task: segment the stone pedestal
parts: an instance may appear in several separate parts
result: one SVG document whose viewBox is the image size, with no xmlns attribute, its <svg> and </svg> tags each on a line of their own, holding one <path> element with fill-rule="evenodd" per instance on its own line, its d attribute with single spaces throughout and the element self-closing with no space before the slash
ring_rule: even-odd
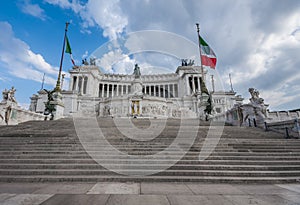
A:
<svg viewBox="0 0 300 205">
<path fill-rule="evenodd" d="M 142 90 L 143 86 L 141 78 L 135 78 L 132 83 L 131 86 L 132 88 L 131 95 L 139 96 L 143 96 L 143 92 Z"/>
<path fill-rule="evenodd" d="M 54 117 L 53 120 L 59 119 L 63 117 L 64 113 L 64 105 L 62 101 L 62 96 L 60 92 L 56 92 L 53 94 L 53 98 L 54 100 L 50 102 L 50 104 L 55 106 L 55 111 L 53 113 Z"/>
</svg>

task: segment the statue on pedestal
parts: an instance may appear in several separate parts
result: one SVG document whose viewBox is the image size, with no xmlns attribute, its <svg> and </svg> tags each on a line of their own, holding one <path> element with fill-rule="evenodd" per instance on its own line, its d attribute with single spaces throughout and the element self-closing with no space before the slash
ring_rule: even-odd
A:
<svg viewBox="0 0 300 205">
<path fill-rule="evenodd" d="M 17 105 L 17 102 L 14 95 L 16 91 L 16 90 L 13 85 L 12 87 L 9 91 L 8 96 L 8 100 L 12 102 L 12 103 L 16 103 Z"/>
<path fill-rule="evenodd" d="M 261 117 L 267 117 L 267 112 L 266 107 L 264 103 L 264 99 L 259 97 L 259 91 L 253 88 L 249 88 L 249 90 L 248 90 L 251 96 L 252 97 L 248 100 L 250 100 L 250 104 L 254 106 L 256 114 L 260 116 Z"/>
<path fill-rule="evenodd" d="M 0 104 L 0 117 L 2 121 L 5 120 L 5 123 L 8 124 L 11 114 L 13 105 L 14 106 L 17 106 L 17 102 L 14 95 L 15 95 L 16 90 L 13 85 L 12 88 L 8 90 L 6 88 L 2 93 L 3 98 Z"/>
<path fill-rule="evenodd" d="M 140 68 L 137 63 L 136 65 L 135 63 L 135 66 L 133 74 L 135 77 L 136 78 L 140 78 L 141 75 Z"/>
<path fill-rule="evenodd" d="M 46 92 L 47 92 L 48 99 L 46 103 L 45 104 L 45 108 L 44 113 L 45 117 L 44 120 L 47 120 L 49 114 L 50 116 L 50 120 L 53 120 L 54 119 L 54 115 L 53 112 L 56 111 L 55 105 L 50 103 L 54 101 L 54 98 L 53 93 L 55 93 L 55 90 L 49 91 L 45 89 L 43 90 Z"/>
</svg>

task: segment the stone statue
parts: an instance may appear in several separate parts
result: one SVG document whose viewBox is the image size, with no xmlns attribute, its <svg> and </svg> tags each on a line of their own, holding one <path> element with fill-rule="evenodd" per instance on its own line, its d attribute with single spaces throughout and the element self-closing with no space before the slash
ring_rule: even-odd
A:
<svg viewBox="0 0 300 205">
<path fill-rule="evenodd" d="M 136 78 L 140 78 L 141 75 L 140 68 L 137 63 L 136 65 L 135 63 L 135 66 L 133 74 L 135 77 Z"/>
<path fill-rule="evenodd" d="M 6 102 L 8 99 L 9 95 L 9 91 L 6 89 L 2 92 L 3 98 L 2 102 Z"/>
<path fill-rule="evenodd" d="M 17 102 L 14 95 L 15 95 L 16 90 L 13 86 L 12 88 L 8 90 L 6 89 L 2 92 L 3 98 L 0 104 L 0 119 L 1 117 L 2 121 L 5 120 L 5 124 L 6 122 L 7 126 L 12 112 L 12 107 L 15 105 L 17 105 Z"/>
<path fill-rule="evenodd" d="M 17 102 L 14 95 L 16 91 L 16 90 L 13 86 L 8 92 L 8 100 L 14 103 L 18 103 Z"/>
<path fill-rule="evenodd" d="M 50 120 L 53 120 L 54 116 L 53 112 L 56 111 L 55 105 L 50 103 L 53 101 L 54 101 L 53 92 L 54 94 L 55 90 L 52 90 L 52 91 L 44 89 L 45 92 L 47 92 L 48 99 L 46 103 L 45 104 L 44 116 L 45 114 L 46 116 L 44 120 L 47 120 L 47 116 L 50 115 Z"/>
<path fill-rule="evenodd" d="M 4 107 L 0 106 L 0 117 L 3 122 L 4 119 L 7 126 L 11 115 L 12 109 L 11 105 L 10 105 L 6 107 Z"/>
<path fill-rule="evenodd" d="M 256 114 L 263 118 L 266 117 L 267 117 L 267 113 L 266 106 L 264 103 L 264 99 L 259 97 L 259 91 L 253 88 L 249 88 L 249 90 L 248 90 L 251 96 L 252 97 L 248 100 L 250 100 L 250 104 L 254 107 L 255 111 Z"/>
<path fill-rule="evenodd" d="M 82 64 L 85 65 L 89 65 L 88 61 L 86 60 L 88 59 L 84 59 L 83 61 L 82 59 Z"/>
<path fill-rule="evenodd" d="M 90 65 L 96 65 L 96 58 L 90 58 Z"/>
<path fill-rule="evenodd" d="M 260 99 L 264 100 L 263 99 L 259 97 L 259 91 L 253 88 L 249 88 L 249 90 L 247 91 L 249 91 L 251 95 L 250 102 L 254 103 L 258 103 L 259 98 Z"/>
</svg>

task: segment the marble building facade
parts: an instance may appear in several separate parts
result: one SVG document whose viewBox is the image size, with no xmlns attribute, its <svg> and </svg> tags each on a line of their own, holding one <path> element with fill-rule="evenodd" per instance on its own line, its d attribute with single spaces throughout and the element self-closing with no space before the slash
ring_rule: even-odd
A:
<svg viewBox="0 0 300 205">
<path fill-rule="evenodd" d="M 148 75 L 141 75 L 138 66 L 135 67 L 135 72 L 131 75 L 102 73 L 96 65 L 84 65 L 75 67 L 69 71 L 70 75 L 69 88 L 62 91 L 62 99 L 64 107 L 63 116 L 66 117 L 76 114 L 80 116 L 92 116 L 103 117 L 107 116 L 120 117 L 174 117 L 193 118 L 198 117 L 203 118 L 205 114 L 204 110 L 207 106 L 208 94 L 202 91 L 205 80 L 206 70 L 203 71 L 204 76 L 201 75 L 200 66 L 179 66 L 175 73 Z M 212 93 L 212 101 L 214 105 L 214 113 L 222 113 L 231 108 L 235 103 L 242 103 L 243 98 L 236 96 L 236 92 L 216 92 Z M 31 97 L 30 111 L 42 113 L 44 110 L 44 103 L 47 98 L 45 91 L 40 91 Z"/>
</svg>

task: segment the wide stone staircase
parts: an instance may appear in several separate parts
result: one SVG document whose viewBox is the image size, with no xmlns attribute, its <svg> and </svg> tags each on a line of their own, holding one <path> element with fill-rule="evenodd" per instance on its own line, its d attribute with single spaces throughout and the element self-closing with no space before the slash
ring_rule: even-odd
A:
<svg viewBox="0 0 300 205">
<path fill-rule="evenodd" d="M 0 126 L 0 182 L 47 182 L 68 181 L 85 182 L 108 181 L 179 181 L 219 183 L 225 182 L 236 183 L 294 183 L 300 181 L 300 139 L 285 139 L 283 135 L 271 132 L 265 132 L 258 128 L 223 126 L 221 122 L 212 124 L 195 120 L 161 119 L 124 119 L 102 118 L 96 120 L 80 118 L 82 119 L 62 119 L 54 121 L 32 121 L 23 123 L 16 126 Z"/>
</svg>

